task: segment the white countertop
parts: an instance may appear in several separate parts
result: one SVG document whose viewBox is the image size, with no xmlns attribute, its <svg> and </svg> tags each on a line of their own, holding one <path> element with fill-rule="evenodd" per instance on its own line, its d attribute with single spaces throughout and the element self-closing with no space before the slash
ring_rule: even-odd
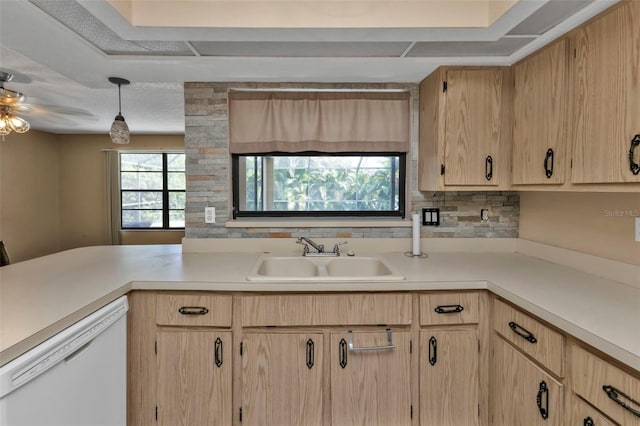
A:
<svg viewBox="0 0 640 426">
<path fill-rule="evenodd" d="M 445 253 L 431 252 L 426 259 L 410 258 L 401 253 L 376 253 L 405 276 L 407 280 L 394 282 L 268 283 L 246 281 L 246 275 L 262 253 L 183 253 L 180 245 L 151 246 L 105 246 L 76 249 L 0 268 L 0 366 L 105 304 L 134 289 L 240 291 L 378 291 L 488 289 L 640 372 L 640 289 L 546 261 L 516 253 Z"/>
</svg>

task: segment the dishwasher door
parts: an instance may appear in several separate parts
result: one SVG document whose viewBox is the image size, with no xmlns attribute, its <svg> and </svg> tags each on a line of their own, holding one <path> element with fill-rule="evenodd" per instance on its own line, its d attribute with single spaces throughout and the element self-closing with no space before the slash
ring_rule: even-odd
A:
<svg viewBox="0 0 640 426">
<path fill-rule="evenodd" d="M 123 296 L 64 330 L 21 356 L 0 368 L 0 426 L 126 426 L 126 313 L 128 309 L 127 298 Z"/>
</svg>

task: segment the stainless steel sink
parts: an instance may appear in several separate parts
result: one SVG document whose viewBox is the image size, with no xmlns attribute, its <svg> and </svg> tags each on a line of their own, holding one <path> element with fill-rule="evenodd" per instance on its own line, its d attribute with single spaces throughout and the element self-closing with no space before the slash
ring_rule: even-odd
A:
<svg viewBox="0 0 640 426">
<path fill-rule="evenodd" d="M 248 281 L 267 281 L 271 282 L 282 281 L 398 281 L 406 279 L 399 274 L 382 259 L 374 256 L 366 257 L 290 257 L 262 256 L 253 267 L 247 277 Z"/>
</svg>

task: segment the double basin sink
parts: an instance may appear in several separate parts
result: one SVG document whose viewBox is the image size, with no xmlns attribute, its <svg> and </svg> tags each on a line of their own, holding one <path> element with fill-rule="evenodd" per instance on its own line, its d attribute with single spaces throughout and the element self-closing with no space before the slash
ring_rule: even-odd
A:
<svg viewBox="0 0 640 426">
<path fill-rule="evenodd" d="M 262 256 L 256 263 L 247 277 L 248 281 L 364 281 L 404 281 L 405 277 L 399 274 L 382 259 L 375 257 L 284 257 Z"/>
</svg>

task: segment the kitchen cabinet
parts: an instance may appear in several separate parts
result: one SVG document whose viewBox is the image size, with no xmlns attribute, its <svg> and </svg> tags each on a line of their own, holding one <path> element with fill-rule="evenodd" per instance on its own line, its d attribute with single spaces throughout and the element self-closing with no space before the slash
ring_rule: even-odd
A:
<svg viewBox="0 0 640 426">
<path fill-rule="evenodd" d="M 640 426 L 640 379 L 629 374 L 586 349 L 573 343 L 569 348 L 571 355 L 571 383 L 573 392 L 591 404 L 619 424 L 627 426 Z"/>
<path fill-rule="evenodd" d="M 232 393 L 231 332 L 172 330 L 160 331 L 157 335 L 158 396 L 157 409 L 158 424 L 167 426 L 232 425 Z"/>
<path fill-rule="evenodd" d="M 388 330 L 384 331 L 355 331 L 331 333 L 331 425 L 336 426 L 346 426 L 358 424 L 369 425 L 398 425 L 411 425 L 410 367 L 410 335 L 409 331 Z"/>
<path fill-rule="evenodd" d="M 512 94 L 511 73 L 509 67 L 458 68 L 441 67 L 420 83 L 420 105 L 418 186 L 421 191 L 435 190 L 460 189 L 475 190 L 482 189 L 495 190 L 508 188 L 509 184 L 511 133 L 511 116 Z"/>
<path fill-rule="evenodd" d="M 569 162 L 567 158 L 568 148 L 567 133 L 569 97 L 568 65 L 569 57 L 569 42 L 564 38 L 529 56 L 512 67 L 514 77 L 512 179 L 513 185 L 542 184 L 562 184 L 565 180 L 565 172 Z"/>
<path fill-rule="evenodd" d="M 640 182 L 640 85 L 639 73 L 640 65 L 640 1 L 624 1 L 581 27 L 572 38 L 571 79 L 573 83 L 573 158 L 572 183 L 611 183 Z"/>
<path fill-rule="evenodd" d="M 323 335 L 319 333 L 244 333 L 242 346 L 242 423 L 252 425 L 323 425 L 323 363 L 324 355 Z"/>
<path fill-rule="evenodd" d="M 580 398 L 574 395 L 571 401 L 571 417 L 567 425 L 574 426 L 615 426 L 617 425 L 597 410 Z"/>
<path fill-rule="evenodd" d="M 456 329 L 434 330 L 424 330 L 420 332 L 420 424 L 424 426 L 437 425 L 462 426 L 476 426 L 480 423 L 479 410 L 479 341 L 477 330 Z"/>
<path fill-rule="evenodd" d="M 546 425 L 551 426 L 564 424 L 563 403 L 564 405 L 563 385 L 520 352 L 504 340 L 496 336 L 493 342 L 493 358 L 492 371 L 494 383 L 491 393 L 493 401 L 492 406 L 492 425 L 499 426 L 527 426 Z"/>
</svg>

